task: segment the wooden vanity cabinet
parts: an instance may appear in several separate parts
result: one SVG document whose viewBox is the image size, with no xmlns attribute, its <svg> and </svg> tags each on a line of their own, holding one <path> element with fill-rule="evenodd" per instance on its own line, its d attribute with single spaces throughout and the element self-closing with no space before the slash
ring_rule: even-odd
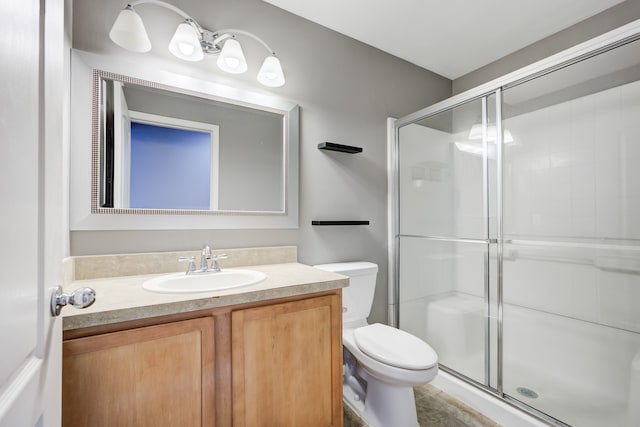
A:
<svg viewBox="0 0 640 427">
<path fill-rule="evenodd" d="M 119 331 L 111 332 L 103 327 L 70 332 L 63 344 L 63 426 L 214 426 L 252 427 L 269 426 L 342 427 L 342 379 L 341 294 L 338 290 L 320 294 L 234 306 L 120 324 Z M 188 316 L 198 317 L 184 320 Z"/>
<path fill-rule="evenodd" d="M 337 294 L 298 301 L 232 311 L 232 323 L 233 423 L 233 427 L 314 426 L 342 426 L 342 368 L 341 299 Z"/>
<path fill-rule="evenodd" d="M 63 423 L 64 427 L 89 426 L 197 426 L 213 425 L 215 404 L 214 395 L 214 317 L 205 317 L 68 340 L 63 343 L 63 401 L 62 405 Z"/>
</svg>

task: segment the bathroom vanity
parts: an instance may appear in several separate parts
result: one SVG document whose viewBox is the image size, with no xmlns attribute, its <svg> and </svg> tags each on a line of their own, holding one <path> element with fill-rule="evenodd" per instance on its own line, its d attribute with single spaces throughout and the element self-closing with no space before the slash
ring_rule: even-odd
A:
<svg viewBox="0 0 640 427">
<path fill-rule="evenodd" d="M 342 372 L 341 289 L 349 283 L 346 277 L 293 262 L 283 262 L 278 264 L 241 266 L 266 273 L 267 279 L 255 285 L 224 291 L 188 294 L 170 294 L 152 293 L 142 289 L 142 282 L 159 275 L 136 275 L 75 280 L 68 287 L 89 286 L 97 290 L 96 304 L 84 311 L 65 312 L 63 352 L 63 426 L 92 425 L 268 426 L 342 426 Z M 240 255 L 235 262 L 249 262 Z"/>
</svg>

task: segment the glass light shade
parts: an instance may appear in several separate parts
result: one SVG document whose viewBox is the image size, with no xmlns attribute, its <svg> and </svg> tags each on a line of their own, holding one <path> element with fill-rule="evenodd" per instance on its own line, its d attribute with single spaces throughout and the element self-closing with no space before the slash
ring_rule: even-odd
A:
<svg viewBox="0 0 640 427">
<path fill-rule="evenodd" d="M 475 140 L 482 139 L 482 125 L 477 123 L 472 126 L 468 138 L 471 140 Z M 489 125 L 487 128 L 487 135 L 488 141 L 495 142 L 497 139 L 497 130 L 495 125 Z M 510 143 L 514 141 L 513 137 L 511 133 L 508 129 L 504 129 L 503 138 L 505 144 Z"/>
<path fill-rule="evenodd" d="M 141 18 L 129 5 L 120 12 L 113 25 L 108 35 L 112 41 L 123 48 L 131 51 L 141 53 L 148 52 L 151 48 L 151 43 Z"/>
<path fill-rule="evenodd" d="M 476 155 L 482 156 L 483 152 L 483 148 L 482 143 L 472 142 L 458 142 L 454 142 L 457 149 L 460 151 Z"/>
<path fill-rule="evenodd" d="M 233 39 L 227 39 L 225 42 L 217 60 L 217 64 L 219 68 L 226 72 L 236 74 L 247 72 L 248 66 L 239 42 Z"/>
<path fill-rule="evenodd" d="M 187 61 L 199 61 L 203 59 L 204 55 L 201 47 L 199 35 L 195 28 L 187 22 L 179 24 L 169 44 L 169 50 L 174 56 Z"/>
<path fill-rule="evenodd" d="M 262 84 L 269 87 L 279 87 L 284 86 L 285 80 L 281 64 L 278 58 L 274 56 L 268 56 L 265 60 L 257 76 L 257 80 Z"/>
<path fill-rule="evenodd" d="M 470 130 L 468 137 L 471 141 L 472 140 L 482 139 L 482 124 L 478 123 L 474 124 Z"/>
</svg>

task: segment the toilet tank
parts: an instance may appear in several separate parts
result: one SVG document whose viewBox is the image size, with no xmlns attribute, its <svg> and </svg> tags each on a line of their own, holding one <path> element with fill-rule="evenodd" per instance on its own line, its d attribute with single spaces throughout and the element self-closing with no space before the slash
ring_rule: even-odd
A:
<svg viewBox="0 0 640 427">
<path fill-rule="evenodd" d="M 360 261 L 358 262 L 347 262 L 316 265 L 315 267 L 320 269 L 329 271 L 344 275 L 349 277 L 349 286 L 343 289 L 342 294 L 343 316 L 343 326 L 349 327 L 350 325 L 359 326 L 366 324 L 366 320 L 371 310 L 375 289 L 378 268 L 377 264 L 369 262 Z"/>
</svg>

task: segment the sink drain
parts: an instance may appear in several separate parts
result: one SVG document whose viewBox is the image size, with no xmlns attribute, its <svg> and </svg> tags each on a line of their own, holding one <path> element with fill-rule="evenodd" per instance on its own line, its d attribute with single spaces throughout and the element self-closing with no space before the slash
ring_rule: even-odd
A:
<svg viewBox="0 0 640 427">
<path fill-rule="evenodd" d="M 535 399 L 539 397 L 538 393 L 535 391 L 529 388 L 525 387 L 517 387 L 516 389 L 517 393 L 518 393 L 523 396 L 528 398 Z"/>
</svg>

